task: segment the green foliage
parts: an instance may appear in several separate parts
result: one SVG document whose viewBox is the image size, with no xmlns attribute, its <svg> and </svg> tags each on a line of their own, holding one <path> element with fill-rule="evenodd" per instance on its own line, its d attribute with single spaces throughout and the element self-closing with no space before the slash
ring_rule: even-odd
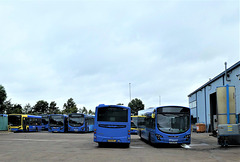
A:
<svg viewBox="0 0 240 162">
<path fill-rule="evenodd" d="M 119 103 L 116 105 L 125 105 L 123 103 Z"/>
<path fill-rule="evenodd" d="M 86 108 L 84 106 L 81 113 L 86 114 L 88 114 L 88 112 Z"/>
<path fill-rule="evenodd" d="M 6 101 L 4 103 L 4 107 L 6 111 L 7 114 L 21 114 L 22 112 L 22 108 L 20 104 L 13 104 L 12 105 L 11 100 Z"/>
<path fill-rule="evenodd" d="M 131 108 L 131 112 L 133 115 L 137 115 L 139 110 L 143 110 L 144 109 L 144 105 L 140 99 L 134 98 L 136 99 L 133 99 L 130 103 L 129 101 L 128 107 L 130 107 Z"/>
<path fill-rule="evenodd" d="M 94 114 L 96 113 L 92 112 L 91 108 L 88 112 L 89 115 L 96 115 Z"/>
<path fill-rule="evenodd" d="M 6 100 L 7 96 L 5 89 L 1 84 L 0 87 L 0 113 L 4 113 L 5 109 L 4 102 Z"/>
<path fill-rule="evenodd" d="M 63 109 L 63 113 L 66 114 L 73 113 L 77 113 L 78 112 L 78 108 L 77 108 L 76 104 L 72 98 L 68 99 L 67 103 L 64 103 Z"/>
<path fill-rule="evenodd" d="M 58 109 L 60 108 L 55 105 L 57 105 L 55 101 L 52 101 L 49 106 L 49 114 L 59 114 L 62 112 Z"/>
<path fill-rule="evenodd" d="M 43 100 L 41 100 L 37 102 L 33 108 L 33 112 L 31 113 L 38 114 L 44 114 L 48 113 L 48 102 Z"/>
<path fill-rule="evenodd" d="M 26 114 L 31 114 L 32 112 L 32 108 L 30 104 L 29 103 L 25 105 L 23 109 L 23 113 Z"/>
</svg>

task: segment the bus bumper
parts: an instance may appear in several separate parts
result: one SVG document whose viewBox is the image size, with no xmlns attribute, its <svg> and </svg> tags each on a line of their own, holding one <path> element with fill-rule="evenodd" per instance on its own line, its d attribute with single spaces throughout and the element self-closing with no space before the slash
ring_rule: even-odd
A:
<svg viewBox="0 0 240 162">
<path fill-rule="evenodd" d="M 130 143 L 131 139 L 129 135 L 129 138 L 128 136 L 122 137 L 108 137 L 98 136 L 94 135 L 94 142 L 110 143 Z"/>
<path fill-rule="evenodd" d="M 169 137 L 161 138 L 161 136 L 156 136 L 154 139 L 154 143 L 158 143 L 173 144 L 190 144 L 191 142 L 191 136 L 189 135 L 185 135 L 184 137 L 178 138 L 173 138 Z"/>
<path fill-rule="evenodd" d="M 138 134 L 138 130 L 131 130 L 131 134 Z"/>
<path fill-rule="evenodd" d="M 51 132 L 64 132 L 64 127 L 49 127 L 48 131 Z"/>
</svg>

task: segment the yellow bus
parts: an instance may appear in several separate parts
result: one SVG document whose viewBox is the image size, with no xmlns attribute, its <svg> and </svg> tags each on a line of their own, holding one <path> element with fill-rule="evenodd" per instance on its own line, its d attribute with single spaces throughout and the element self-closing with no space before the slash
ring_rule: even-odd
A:
<svg viewBox="0 0 240 162">
<path fill-rule="evenodd" d="M 8 117 L 8 131 L 14 132 L 18 132 L 18 131 L 22 132 L 31 131 L 41 131 L 42 129 L 42 117 L 40 116 L 31 115 L 21 114 L 9 114 Z"/>
</svg>

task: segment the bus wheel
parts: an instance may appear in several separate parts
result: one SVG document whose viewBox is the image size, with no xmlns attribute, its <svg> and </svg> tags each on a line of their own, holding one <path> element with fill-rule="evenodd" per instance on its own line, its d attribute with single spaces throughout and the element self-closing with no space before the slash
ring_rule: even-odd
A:
<svg viewBox="0 0 240 162">
<path fill-rule="evenodd" d="M 98 143 L 98 147 L 103 147 L 104 143 L 100 142 Z"/>
<path fill-rule="evenodd" d="M 149 132 L 149 136 L 148 140 L 150 144 L 152 144 L 151 139 L 151 134 Z"/>
<path fill-rule="evenodd" d="M 29 132 L 29 126 L 27 129 L 27 132 Z"/>
<path fill-rule="evenodd" d="M 139 130 L 139 135 L 140 139 L 143 139 L 141 135 L 141 133 L 142 135 L 141 130 Z"/>
<path fill-rule="evenodd" d="M 125 146 L 127 148 L 129 148 L 130 144 L 128 143 L 126 143 Z"/>
<path fill-rule="evenodd" d="M 36 132 L 38 132 L 38 128 L 36 128 Z"/>
</svg>

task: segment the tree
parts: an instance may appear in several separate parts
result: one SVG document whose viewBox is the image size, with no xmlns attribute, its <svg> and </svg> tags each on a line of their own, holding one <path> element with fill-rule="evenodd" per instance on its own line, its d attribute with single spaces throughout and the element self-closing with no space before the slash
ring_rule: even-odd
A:
<svg viewBox="0 0 240 162">
<path fill-rule="evenodd" d="M 14 104 L 12 107 L 12 112 L 10 113 L 15 114 L 22 114 L 22 106 L 19 104 Z"/>
<path fill-rule="evenodd" d="M 95 115 L 95 112 L 94 112 L 90 109 L 88 112 L 89 115 Z"/>
<path fill-rule="evenodd" d="M 12 105 L 11 100 L 6 101 L 4 103 L 4 107 L 6 111 L 7 114 L 21 114 L 22 112 L 22 106 L 19 104 L 13 104 Z"/>
<path fill-rule="evenodd" d="M 32 113 L 32 108 L 30 104 L 29 103 L 25 105 L 23 109 L 23 113 L 25 114 L 29 114 Z"/>
<path fill-rule="evenodd" d="M 116 105 L 125 105 L 123 103 L 119 103 Z"/>
<path fill-rule="evenodd" d="M 137 115 L 139 110 L 143 110 L 144 109 L 144 105 L 140 99 L 134 98 L 136 99 L 133 99 L 130 103 L 129 101 L 128 107 L 130 107 L 131 108 L 131 112 L 133 115 Z"/>
<path fill-rule="evenodd" d="M 48 113 L 48 102 L 43 100 L 41 100 L 37 102 L 33 108 L 33 113 L 40 114 L 44 114 Z"/>
<path fill-rule="evenodd" d="M 77 108 L 76 104 L 72 98 L 68 99 L 67 103 L 64 103 L 63 109 L 63 113 L 69 114 L 70 113 L 77 113 L 78 112 L 78 108 Z"/>
<path fill-rule="evenodd" d="M 59 114 L 60 112 L 59 107 L 55 106 L 57 105 L 55 101 L 52 101 L 49 106 L 49 114 Z"/>
<path fill-rule="evenodd" d="M 3 106 L 7 114 L 12 114 L 12 108 L 13 106 L 11 102 L 11 99 L 6 101 L 3 103 Z"/>
<path fill-rule="evenodd" d="M 6 100 L 7 96 L 5 89 L 1 84 L 0 87 L 0 113 L 4 113 L 5 109 L 4 102 Z"/>
<path fill-rule="evenodd" d="M 84 107 L 83 106 L 82 111 L 81 113 L 86 114 L 88 114 L 88 112 L 86 108 Z"/>
</svg>

